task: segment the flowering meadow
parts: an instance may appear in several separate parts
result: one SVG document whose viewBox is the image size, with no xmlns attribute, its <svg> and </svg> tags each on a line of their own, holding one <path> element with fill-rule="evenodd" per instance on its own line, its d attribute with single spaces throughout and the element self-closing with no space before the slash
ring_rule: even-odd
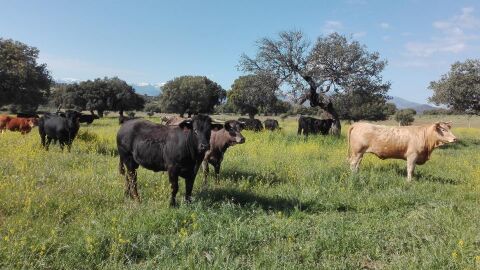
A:
<svg viewBox="0 0 480 270">
<path fill-rule="evenodd" d="M 41 148 L 37 127 L 26 135 L 10 132 L 0 135 L 0 268 L 55 269 L 118 269 L 122 268 L 155 269 L 249 269 L 253 268 L 398 269 L 480 269 L 480 127 L 454 127 L 453 132 L 461 141 L 435 150 L 427 163 L 416 168 L 414 181 L 406 183 L 406 162 L 401 160 L 381 160 L 369 154 L 365 157 L 358 174 L 351 174 L 347 162 L 346 122 L 339 138 L 328 136 L 312 136 L 307 139 L 297 136 L 295 118 L 280 121 L 283 130 L 272 132 L 242 131 L 247 143 L 229 148 L 223 162 L 219 182 L 211 175 L 206 186 L 202 185 L 203 175 L 200 170 L 196 180 L 191 205 L 183 202 L 184 180 L 180 180 L 179 208 L 169 208 L 170 187 L 166 173 L 154 173 L 142 168 L 138 170 L 139 192 L 143 200 L 140 205 L 123 196 L 124 179 L 119 175 L 115 136 L 119 126 L 116 118 L 103 118 L 88 126 L 82 125 L 70 153 L 53 144 L 48 152 Z"/>
</svg>

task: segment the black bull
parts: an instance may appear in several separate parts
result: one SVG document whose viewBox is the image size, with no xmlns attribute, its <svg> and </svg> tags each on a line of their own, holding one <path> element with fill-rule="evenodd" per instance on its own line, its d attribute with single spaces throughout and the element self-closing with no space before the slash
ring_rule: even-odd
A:
<svg viewBox="0 0 480 270">
<path fill-rule="evenodd" d="M 137 189 L 137 175 L 136 171 L 140 165 L 145 168 L 156 172 L 161 171 L 167 171 L 171 187 L 171 196 L 170 205 L 175 207 L 176 203 L 175 198 L 178 191 L 178 180 L 179 176 L 185 179 L 186 190 L 185 197 L 187 202 L 191 201 L 191 195 L 196 174 L 206 152 L 209 148 L 210 135 L 213 125 L 210 116 L 198 115 L 190 119 L 183 120 L 178 126 L 166 126 L 139 119 L 125 122 L 121 127 L 117 134 L 117 144 L 120 160 L 119 167 L 120 173 L 125 175 L 125 167 L 127 171 L 125 179 L 125 195 L 130 197 L 140 202 L 140 198 Z"/>
<path fill-rule="evenodd" d="M 330 130 L 335 121 L 332 119 L 318 119 L 311 117 L 307 117 L 301 116 L 298 121 L 298 128 L 297 135 L 301 135 L 303 130 L 303 135 L 307 136 L 311 133 L 313 134 L 317 134 L 319 133 L 323 135 L 327 135 Z"/>
</svg>

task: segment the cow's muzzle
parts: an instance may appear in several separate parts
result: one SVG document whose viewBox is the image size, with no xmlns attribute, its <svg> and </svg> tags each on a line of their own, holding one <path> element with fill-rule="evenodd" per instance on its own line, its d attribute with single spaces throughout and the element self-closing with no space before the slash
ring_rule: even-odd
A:
<svg viewBox="0 0 480 270">
<path fill-rule="evenodd" d="M 208 150 L 210 146 L 208 145 L 210 144 L 203 144 L 203 143 L 199 145 L 199 150 L 203 152 L 204 151 Z"/>
</svg>

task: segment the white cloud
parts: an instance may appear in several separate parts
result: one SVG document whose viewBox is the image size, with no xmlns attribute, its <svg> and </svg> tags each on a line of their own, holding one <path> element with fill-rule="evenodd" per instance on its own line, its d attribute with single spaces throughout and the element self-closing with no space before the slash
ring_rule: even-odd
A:
<svg viewBox="0 0 480 270">
<path fill-rule="evenodd" d="M 380 23 L 380 27 L 383 29 L 387 29 L 390 28 L 390 24 L 385 22 L 381 22 L 383 23 Z"/>
<path fill-rule="evenodd" d="M 154 86 L 159 88 L 164 86 L 165 84 L 165 82 L 157 82 L 159 83 L 155 83 Z"/>
<path fill-rule="evenodd" d="M 135 84 L 142 87 L 152 85 L 150 83 L 144 82 L 140 82 L 140 83 Z"/>
<path fill-rule="evenodd" d="M 460 14 L 454 16 L 446 20 L 432 22 L 433 27 L 439 32 L 439 35 L 431 37 L 429 41 L 411 41 L 406 43 L 405 47 L 408 55 L 423 57 L 428 57 L 438 53 L 452 53 L 457 54 L 466 50 L 471 41 L 479 38 L 478 32 L 480 29 L 480 20 L 475 17 L 473 13 L 475 9 L 471 8 L 463 8 Z"/>
<path fill-rule="evenodd" d="M 323 32 L 330 34 L 334 32 L 337 32 L 343 28 L 343 24 L 339 21 L 336 21 L 330 20 L 325 22 L 323 28 Z"/>
<path fill-rule="evenodd" d="M 388 35 L 384 35 L 383 37 L 382 35 L 382 40 L 387 41 L 391 40 L 390 39 L 390 36 Z"/>
<path fill-rule="evenodd" d="M 366 36 L 367 33 L 364 31 L 360 31 L 362 32 L 357 32 L 352 34 L 353 38 L 361 38 L 365 36 Z"/>
</svg>

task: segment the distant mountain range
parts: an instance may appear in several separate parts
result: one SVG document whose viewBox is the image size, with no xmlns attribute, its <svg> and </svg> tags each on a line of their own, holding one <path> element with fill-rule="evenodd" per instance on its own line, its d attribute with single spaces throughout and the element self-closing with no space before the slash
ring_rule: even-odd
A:
<svg viewBox="0 0 480 270">
<path fill-rule="evenodd" d="M 410 108 L 415 110 L 418 114 L 422 114 L 424 112 L 422 111 L 436 109 L 438 108 L 427 104 L 422 104 L 410 101 L 399 97 L 393 96 L 391 100 L 387 101 L 396 105 L 397 109 L 405 109 Z"/>
</svg>

